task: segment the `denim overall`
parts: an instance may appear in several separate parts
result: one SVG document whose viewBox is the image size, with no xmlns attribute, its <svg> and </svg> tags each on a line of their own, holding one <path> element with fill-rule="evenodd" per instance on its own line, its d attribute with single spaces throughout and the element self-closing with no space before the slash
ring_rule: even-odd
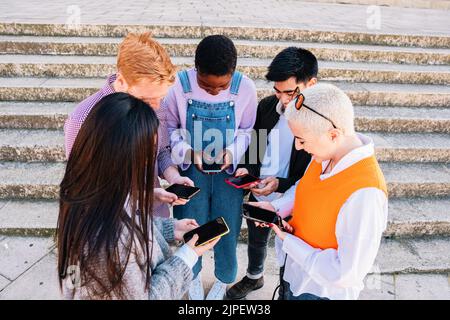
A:
<svg viewBox="0 0 450 320">
<path fill-rule="evenodd" d="M 215 274 L 216 278 L 222 282 L 228 284 L 234 282 L 237 274 L 237 243 L 242 221 L 241 210 L 243 199 L 243 191 L 226 184 L 224 180 L 230 176 L 225 172 L 210 175 L 199 172 L 193 163 L 183 174 L 191 179 L 202 190 L 185 205 L 174 207 L 174 217 L 178 219 L 190 218 L 194 219 L 201 225 L 220 216 L 224 218 L 230 230 L 228 234 L 222 237 L 214 248 Z M 188 102 L 186 121 L 186 129 L 191 135 L 191 145 L 195 151 L 204 150 L 206 146 L 211 144 L 207 130 L 220 132 L 223 137 L 220 148 L 223 149 L 234 141 L 235 124 L 234 97 L 238 95 L 242 74 L 238 72 L 234 73 L 231 84 L 229 101 L 217 103 L 208 103 L 196 100 L 192 96 L 192 91 L 187 72 L 182 70 L 178 75 Z M 201 257 L 193 268 L 194 278 L 200 273 L 202 266 Z"/>
</svg>

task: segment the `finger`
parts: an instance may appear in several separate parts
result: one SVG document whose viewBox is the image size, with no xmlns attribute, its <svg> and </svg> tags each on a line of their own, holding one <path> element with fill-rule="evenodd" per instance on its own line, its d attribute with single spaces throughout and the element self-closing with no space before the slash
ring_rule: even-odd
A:
<svg viewBox="0 0 450 320">
<path fill-rule="evenodd" d="M 279 236 L 280 235 L 281 231 L 276 224 L 270 224 L 271 229 Z"/>
<path fill-rule="evenodd" d="M 260 196 L 262 195 L 261 190 L 262 189 L 253 188 L 255 189 L 251 189 L 251 190 L 254 195 Z"/>
<path fill-rule="evenodd" d="M 164 196 L 165 197 L 169 200 L 169 201 L 174 202 L 178 200 L 178 196 L 176 194 L 167 192 Z"/>
<path fill-rule="evenodd" d="M 188 200 L 184 199 L 181 199 L 181 198 L 177 200 L 172 203 L 172 205 L 176 206 L 180 205 L 184 205 L 187 204 Z"/>
<path fill-rule="evenodd" d="M 188 219 L 188 224 L 193 226 L 197 226 L 195 227 L 199 226 L 196 220 L 194 219 Z"/>
<path fill-rule="evenodd" d="M 194 182 L 190 179 L 186 177 L 185 179 L 186 181 L 185 183 L 186 185 L 194 187 L 195 186 Z"/>
<path fill-rule="evenodd" d="M 261 183 L 264 184 L 267 184 L 271 182 L 273 178 L 272 177 L 268 177 L 263 179 L 259 182 Z"/>
<path fill-rule="evenodd" d="M 259 203 L 257 202 L 250 201 L 245 203 L 247 203 L 247 204 L 252 206 L 259 207 Z"/>
<path fill-rule="evenodd" d="M 211 249 L 220 241 L 221 237 L 220 237 L 215 240 L 211 242 L 210 242 L 204 246 L 206 250 L 210 250 Z"/>
<path fill-rule="evenodd" d="M 244 171 L 245 170 L 239 169 L 235 172 L 235 177 L 239 177 L 245 174 Z"/>
<path fill-rule="evenodd" d="M 195 247 L 195 243 L 197 242 L 199 238 L 198 234 L 194 234 L 192 238 L 186 243 L 189 245 Z"/>
</svg>

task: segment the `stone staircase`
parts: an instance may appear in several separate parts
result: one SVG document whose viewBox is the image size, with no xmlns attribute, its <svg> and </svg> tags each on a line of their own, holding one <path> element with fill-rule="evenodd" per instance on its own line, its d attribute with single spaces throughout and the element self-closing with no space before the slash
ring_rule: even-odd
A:
<svg viewBox="0 0 450 320">
<path fill-rule="evenodd" d="M 63 123 L 76 104 L 103 85 L 107 74 L 114 72 L 115 54 L 122 37 L 129 31 L 138 32 L 148 30 L 167 48 L 175 64 L 181 67 L 191 66 L 196 45 L 203 36 L 214 33 L 226 34 L 234 39 L 239 53 L 238 68 L 256 81 L 259 99 L 272 93 L 271 85 L 264 80 L 264 75 L 272 57 L 283 48 L 293 45 L 311 49 L 319 59 L 320 81 L 334 83 L 348 93 L 355 106 L 357 130 L 366 133 L 375 140 L 378 157 L 387 180 L 390 194 L 389 223 L 373 273 L 368 278 L 380 279 L 382 286 L 375 289 L 368 288 L 362 295 L 363 299 L 441 298 L 449 300 L 450 239 L 450 37 L 311 31 L 280 29 L 217 27 L 85 25 L 75 31 L 62 25 L 4 24 L 0 25 L 0 241 L 6 238 L 49 243 L 49 237 L 54 233 L 58 212 L 58 189 L 65 167 Z M 239 247 L 241 274 L 246 267 L 246 227 L 244 222 Z M 276 282 L 276 270 L 273 253 L 269 253 L 268 278 Z M 252 298 L 267 299 L 272 296 L 268 289 Z M 0 299 L 2 295 L 2 277 L 0 277 Z M 10 282 L 17 275 L 6 277 Z"/>
</svg>

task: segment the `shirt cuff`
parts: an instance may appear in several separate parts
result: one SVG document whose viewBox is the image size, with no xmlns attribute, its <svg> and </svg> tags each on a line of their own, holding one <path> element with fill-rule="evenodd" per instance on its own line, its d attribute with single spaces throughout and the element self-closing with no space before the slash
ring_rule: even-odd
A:
<svg viewBox="0 0 450 320">
<path fill-rule="evenodd" d="M 293 209 L 289 210 L 290 205 L 289 207 L 287 204 L 287 200 L 282 197 L 278 199 L 272 201 L 271 204 L 274 208 L 278 215 L 283 219 L 284 219 L 290 215 Z"/>
<path fill-rule="evenodd" d="M 291 234 L 287 234 L 283 242 L 282 249 L 284 252 L 290 256 L 295 256 L 295 260 L 299 265 L 303 267 L 307 258 L 313 253 L 314 253 L 315 249 L 301 239 Z"/>
<path fill-rule="evenodd" d="M 177 143 L 172 147 L 171 159 L 174 164 L 179 166 L 183 171 L 187 170 L 192 163 L 191 161 L 187 162 L 186 161 L 186 154 L 192 150 L 192 147 L 187 142 L 181 141 Z"/>
<path fill-rule="evenodd" d="M 197 262 L 198 260 L 198 256 L 194 250 L 186 244 L 183 245 L 183 246 L 176 251 L 174 255 L 179 257 L 180 258 L 185 262 L 188 267 L 192 269 Z"/>
<path fill-rule="evenodd" d="M 161 229 L 164 238 L 167 242 L 171 242 L 175 241 L 175 235 L 174 231 L 176 219 L 168 218 L 164 219 L 163 217 L 162 227 L 162 231 Z"/>
</svg>

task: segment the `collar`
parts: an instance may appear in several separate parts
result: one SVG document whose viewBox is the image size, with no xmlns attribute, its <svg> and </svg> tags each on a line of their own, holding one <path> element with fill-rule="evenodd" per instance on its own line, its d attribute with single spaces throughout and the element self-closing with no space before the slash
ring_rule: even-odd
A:
<svg viewBox="0 0 450 320">
<path fill-rule="evenodd" d="M 278 101 L 277 105 L 276 106 L 276 111 L 279 115 L 283 115 L 285 110 L 285 108 L 283 111 L 283 107 L 284 107 L 282 103 L 280 102 L 282 101 Z"/>
<path fill-rule="evenodd" d="M 326 174 L 322 174 L 320 177 L 322 180 L 337 174 L 342 171 L 346 169 L 356 163 L 366 158 L 373 156 L 375 152 L 373 140 L 369 137 L 359 133 L 356 133 L 357 136 L 363 144 L 363 145 L 351 151 L 342 158 L 336 165 L 331 172 Z M 329 160 L 322 162 L 322 170 L 326 170 L 325 169 L 329 162 Z"/>
<path fill-rule="evenodd" d="M 114 83 L 114 82 L 117 78 L 117 74 L 113 74 L 108 76 L 105 84 L 102 89 L 103 92 L 108 95 L 116 92 L 112 84 Z"/>
</svg>

